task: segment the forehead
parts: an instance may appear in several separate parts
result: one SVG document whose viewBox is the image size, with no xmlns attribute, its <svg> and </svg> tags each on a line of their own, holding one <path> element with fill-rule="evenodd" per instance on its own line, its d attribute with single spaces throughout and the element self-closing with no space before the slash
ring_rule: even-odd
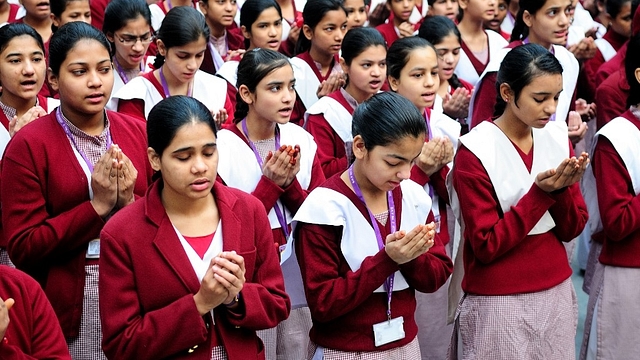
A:
<svg viewBox="0 0 640 360">
<path fill-rule="evenodd" d="M 66 3 L 65 12 L 84 11 L 90 10 L 90 8 L 89 1 L 85 0 L 73 0 Z"/>
<path fill-rule="evenodd" d="M 11 39 L 5 46 L 1 53 L 3 55 L 10 53 L 32 53 L 38 51 L 42 52 L 42 50 L 35 39 L 29 35 L 21 35 Z"/>
<path fill-rule="evenodd" d="M 345 7 L 349 7 L 353 8 L 364 7 L 365 5 L 365 4 L 364 0 L 344 0 L 343 5 Z"/>
<path fill-rule="evenodd" d="M 169 145 L 169 149 L 175 149 L 187 147 L 198 147 L 215 141 L 216 137 L 212 130 L 208 124 L 200 121 L 189 121 L 178 128 Z"/>
<path fill-rule="evenodd" d="M 460 42 L 457 36 L 453 33 L 449 33 L 447 36 L 443 37 L 437 45 L 435 44 L 433 45 L 437 48 L 453 48 L 460 47 Z"/>
<path fill-rule="evenodd" d="M 385 49 L 382 45 L 378 45 L 374 46 L 370 46 L 368 47 L 362 52 L 357 56 L 353 60 L 358 59 L 377 60 L 382 59 L 380 60 L 385 60 L 387 51 Z"/>
<path fill-rule="evenodd" d="M 436 67 L 438 64 L 436 55 L 434 51 L 431 47 L 419 47 L 421 48 L 416 48 L 411 51 L 408 56 L 407 62 L 403 70 L 409 70 L 416 67 L 423 67 L 427 68 Z"/>
<path fill-rule="evenodd" d="M 535 76 L 529 84 L 523 88 L 523 91 L 534 93 L 548 93 L 555 94 L 561 91 L 563 87 L 562 78 L 562 74 L 540 74 Z"/>
<path fill-rule="evenodd" d="M 278 13 L 277 9 L 274 7 L 270 7 L 268 8 L 263 10 L 253 23 L 257 23 L 262 22 L 271 22 L 282 19 L 281 18 L 281 17 Z"/>
<path fill-rule="evenodd" d="M 110 55 L 108 49 L 100 42 L 94 39 L 80 39 L 69 49 L 63 63 L 76 62 L 74 61 L 91 63 L 92 62 L 100 62 L 106 59 L 110 59 Z"/>
<path fill-rule="evenodd" d="M 337 9 L 339 10 L 331 10 L 326 13 L 318 24 L 318 25 L 331 24 L 341 24 L 345 22 L 346 22 L 347 18 L 346 12 L 341 9 Z"/>
<path fill-rule="evenodd" d="M 275 69 L 270 72 L 258 83 L 262 85 L 274 82 L 282 82 L 287 83 L 293 79 L 293 68 L 289 65 L 285 65 Z"/>
</svg>

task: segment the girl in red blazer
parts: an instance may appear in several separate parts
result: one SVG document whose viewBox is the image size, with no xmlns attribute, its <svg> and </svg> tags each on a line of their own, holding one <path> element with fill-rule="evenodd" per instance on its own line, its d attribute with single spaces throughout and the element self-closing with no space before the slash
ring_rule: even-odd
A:
<svg viewBox="0 0 640 360">
<path fill-rule="evenodd" d="M 264 359 L 264 347 L 254 331 L 275 326 L 288 316 L 290 307 L 264 207 L 259 200 L 250 195 L 217 182 L 218 153 L 215 121 L 206 106 L 191 97 L 175 96 L 162 101 L 151 111 L 148 121 L 148 157 L 159 178 L 148 190 L 145 197 L 113 218 L 101 233 L 104 254 L 100 279 L 101 316 L 104 332 L 103 347 L 108 357 L 114 359 L 227 359 L 231 360 Z"/>
<path fill-rule="evenodd" d="M 100 31 L 83 22 L 72 22 L 61 27 L 51 40 L 49 84 L 60 94 L 61 105 L 53 113 L 35 120 L 17 133 L 6 150 L 2 165 L 2 186 L 1 190 L 3 218 L 9 253 L 13 262 L 41 283 L 57 315 L 74 358 L 101 358 L 97 290 L 98 262 L 100 255 L 99 232 L 112 214 L 134 201 L 135 195 L 143 195 L 150 178 L 144 145 L 145 131 L 140 121 L 115 113 L 104 110 L 112 89 L 113 75 L 108 41 Z"/>
<path fill-rule="evenodd" d="M 226 61 L 236 58 L 242 54 L 245 48 L 244 43 L 244 37 L 239 27 L 235 26 L 234 19 L 238 10 L 236 0 L 201 0 L 199 3 L 199 9 L 204 14 L 206 22 L 211 32 L 209 39 L 207 39 L 207 49 L 204 54 L 204 59 L 199 69 L 211 74 L 215 74 Z"/>
</svg>

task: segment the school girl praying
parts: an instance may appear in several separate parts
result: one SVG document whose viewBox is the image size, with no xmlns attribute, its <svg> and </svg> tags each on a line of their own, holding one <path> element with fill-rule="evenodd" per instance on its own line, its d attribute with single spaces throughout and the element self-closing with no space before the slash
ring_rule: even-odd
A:
<svg viewBox="0 0 640 360">
<path fill-rule="evenodd" d="M 306 3 L 303 13 L 304 23 L 296 47 L 296 56 L 290 59 L 293 67 L 297 82 L 297 97 L 295 109 L 290 121 L 303 126 L 305 111 L 313 105 L 318 99 L 335 91 L 344 85 L 344 78 L 339 60 L 339 53 L 347 26 L 347 14 L 340 0 L 315 0 Z"/>
<path fill-rule="evenodd" d="M 436 232 L 430 199 L 423 188 L 409 179 L 413 163 L 420 154 L 426 134 L 424 118 L 411 102 L 398 94 L 387 92 L 375 95 L 357 107 L 353 116 L 353 151 L 355 159 L 349 169 L 337 174 L 311 192 L 296 214 L 295 249 L 313 322 L 308 359 L 420 359 L 420 349 L 417 337 L 418 328 L 414 318 L 416 307 L 415 291 L 434 292 L 444 284 L 452 271 L 452 264 Z"/>
<path fill-rule="evenodd" d="M 228 186 L 240 189 L 255 196 L 263 203 L 264 211 L 268 214 L 273 236 L 272 251 L 278 254 L 282 251 L 289 237 L 292 219 L 310 191 L 325 181 L 320 163 L 316 155 L 317 147 L 312 136 L 300 127 L 289 122 L 295 99 L 295 79 L 292 67 L 285 56 L 272 50 L 254 49 L 245 54 L 238 67 L 238 88 L 236 112 L 234 116 L 234 124 L 228 124 L 218 134 L 219 163 L 218 178 Z M 259 334 L 267 347 L 267 358 L 301 359 L 305 356 L 310 325 L 309 311 L 305 304 L 302 286 L 296 263 L 291 259 L 283 264 L 283 270 L 287 292 L 292 299 L 292 312 L 288 319 L 268 331 Z"/>
<path fill-rule="evenodd" d="M 156 70 L 144 74 L 131 80 L 115 94 L 114 98 L 118 100 L 118 111 L 127 114 L 135 116 L 141 119 L 146 119 L 152 107 L 163 99 L 175 95 L 184 95 L 194 97 L 206 105 L 220 123 L 225 121 L 228 115 L 232 113 L 232 109 L 226 93 L 226 85 L 224 80 L 199 70 L 206 51 L 210 32 L 203 15 L 193 8 L 186 6 L 174 7 L 168 12 L 157 35 L 158 54 L 155 59 L 154 66 Z"/>
<path fill-rule="evenodd" d="M 103 348 L 110 359 L 187 359 L 228 360 L 265 359 L 265 348 L 256 334 L 256 330 L 273 327 L 288 316 L 290 308 L 273 242 L 268 219 L 261 202 L 252 196 L 217 182 L 216 178 L 219 154 L 216 133 L 216 124 L 208 108 L 193 97 L 175 96 L 163 100 L 154 107 L 147 122 L 148 142 L 148 158 L 157 175 L 143 198 L 112 218 L 101 233 L 104 254 L 100 279 L 101 317 L 104 330 Z"/>
<path fill-rule="evenodd" d="M 100 344 L 101 334 L 98 307 L 98 282 L 100 250 L 99 233 L 110 216 L 133 202 L 136 196 L 143 196 L 151 177 L 144 142 L 146 137 L 143 123 L 128 116 L 104 110 L 114 82 L 109 42 L 100 31 L 83 22 L 71 22 L 58 29 L 51 40 L 49 58 L 49 83 L 60 94 L 60 106 L 52 113 L 35 120 L 17 133 L 7 148 L 2 162 L 1 187 L 3 225 L 8 243 L 8 252 L 15 265 L 32 276 L 41 284 L 57 315 L 73 358 L 104 358 Z"/>
<path fill-rule="evenodd" d="M 146 53 L 153 39 L 150 24 L 151 20 L 148 6 L 144 0 L 113 0 L 108 4 L 104 14 L 105 22 L 102 30 L 111 44 L 115 71 L 112 95 L 116 93 L 131 80 L 141 74 L 151 71 L 155 57 L 148 57 Z M 117 110 L 118 104 L 117 100 L 112 98 L 106 107 L 111 110 Z"/>
<path fill-rule="evenodd" d="M 562 121 L 551 121 L 563 88 L 561 63 L 545 48 L 536 44 L 526 44 L 513 49 L 504 58 L 497 77 L 500 98 L 497 107 L 500 115 L 496 120 L 481 123 L 460 139 L 450 178 L 451 202 L 463 229 L 463 257 L 464 275 L 462 282 L 463 297 L 459 303 L 450 353 L 454 359 L 498 358 L 503 359 L 547 358 L 574 359 L 577 318 L 576 294 L 570 278 L 572 273 L 563 243 L 570 241 L 582 232 L 588 218 L 587 208 L 580 192 L 579 182 L 589 161 L 587 152 L 575 156 L 567 135 L 567 124 Z"/>
<path fill-rule="evenodd" d="M 325 177 L 328 178 L 347 169 L 351 159 L 352 137 L 351 132 L 353 112 L 358 105 L 379 92 L 386 80 L 386 57 L 387 53 L 384 38 L 373 28 L 355 28 L 348 31 L 344 39 L 340 63 L 347 80 L 346 86 L 320 99 L 308 109 L 305 115 L 305 126 L 318 145 L 318 155 Z"/>
</svg>

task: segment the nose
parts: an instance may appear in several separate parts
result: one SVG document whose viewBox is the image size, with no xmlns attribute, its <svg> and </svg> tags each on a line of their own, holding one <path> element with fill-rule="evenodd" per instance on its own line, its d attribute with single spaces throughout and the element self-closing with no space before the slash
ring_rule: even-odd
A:
<svg viewBox="0 0 640 360">
<path fill-rule="evenodd" d="M 277 34 L 276 26 L 272 25 L 268 27 L 268 31 L 267 35 L 270 37 L 275 37 Z"/>
<path fill-rule="evenodd" d="M 379 77 L 381 75 L 382 71 L 380 65 L 379 65 L 376 64 L 371 67 L 371 75 L 375 77 Z"/>
<path fill-rule="evenodd" d="M 295 91 L 288 88 L 287 90 L 283 92 L 282 102 L 286 104 L 293 102 L 295 98 Z"/>
<path fill-rule="evenodd" d="M 556 111 L 558 100 L 553 99 L 553 100 L 550 101 L 544 109 L 544 112 L 548 115 L 550 116 L 554 114 Z"/>
<path fill-rule="evenodd" d="M 435 76 L 434 76 L 430 73 L 429 73 L 425 76 L 424 77 L 424 87 L 427 88 L 433 87 L 435 84 Z"/>
<path fill-rule="evenodd" d="M 98 69 L 94 69 L 94 70 L 89 71 L 89 79 L 88 86 L 91 88 L 98 88 L 102 86 L 102 80 L 99 74 L 99 70 Z"/>
<path fill-rule="evenodd" d="M 568 15 L 566 12 L 562 11 L 561 11 L 558 18 L 558 23 L 561 25 L 568 24 L 570 21 L 571 15 Z"/>
<path fill-rule="evenodd" d="M 24 65 L 22 73 L 24 74 L 22 75 L 32 75 L 35 71 L 33 64 L 30 60 L 26 60 Z"/>
<path fill-rule="evenodd" d="M 199 155 L 195 156 L 193 165 L 192 166 L 192 173 L 196 174 L 200 174 L 205 172 L 208 170 L 208 166 L 207 166 L 203 156 Z"/>
<path fill-rule="evenodd" d="M 144 50 L 144 46 L 141 39 L 137 37 L 132 47 L 134 49 L 132 50 L 140 51 L 140 52 Z"/>
<path fill-rule="evenodd" d="M 225 5 L 224 10 L 228 12 L 232 12 L 234 8 L 234 5 L 232 5 L 231 1 L 227 1 L 226 3 L 225 1 Z"/>
<path fill-rule="evenodd" d="M 406 8 L 410 7 L 410 0 L 403 0 L 403 7 Z"/>
<path fill-rule="evenodd" d="M 198 68 L 197 61 L 195 57 L 196 56 L 191 56 L 187 61 L 186 66 L 189 71 L 192 71 Z"/>
<path fill-rule="evenodd" d="M 336 32 L 335 30 L 335 41 L 341 43 L 344 37 L 346 29 L 339 28 Z"/>
<path fill-rule="evenodd" d="M 359 11 L 356 10 L 354 13 L 353 18 L 354 22 L 358 24 L 362 23 L 361 22 L 361 17 L 362 17 Z"/>
<path fill-rule="evenodd" d="M 411 171 L 412 165 L 411 163 L 408 163 L 403 165 L 397 174 L 397 177 L 401 180 L 405 180 L 409 179 L 411 175 Z"/>
</svg>

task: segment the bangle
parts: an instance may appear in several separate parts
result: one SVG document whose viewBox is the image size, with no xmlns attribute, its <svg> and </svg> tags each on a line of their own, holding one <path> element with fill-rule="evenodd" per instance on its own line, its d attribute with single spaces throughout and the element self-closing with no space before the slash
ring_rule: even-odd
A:
<svg viewBox="0 0 640 360">
<path fill-rule="evenodd" d="M 229 307 L 234 305 L 238 303 L 239 301 L 239 295 L 236 295 L 232 300 L 231 302 L 227 303 L 223 303 L 224 306 Z"/>
</svg>

